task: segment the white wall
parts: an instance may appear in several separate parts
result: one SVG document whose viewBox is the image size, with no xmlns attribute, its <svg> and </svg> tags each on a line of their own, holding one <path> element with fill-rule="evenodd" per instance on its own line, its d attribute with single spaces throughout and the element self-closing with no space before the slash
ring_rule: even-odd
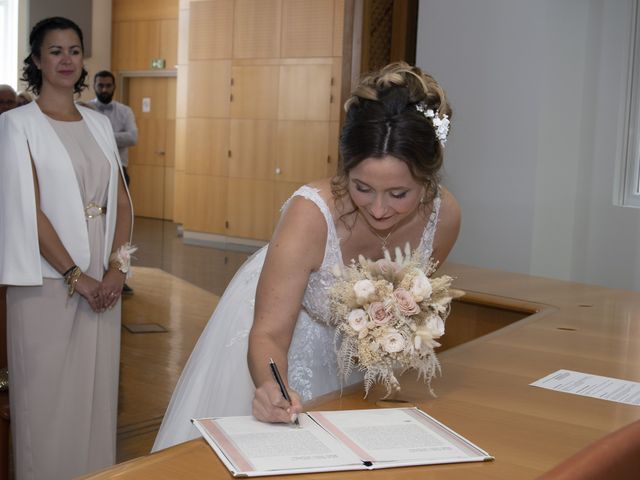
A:
<svg viewBox="0 0 640 480">
<path fill-rule="evenodd" d="M 463 218 L 460 238 L 450 257 L 454 262 L 640 291 L 640 210 L 613 205 L 616 167 L 621 158 L 633 0 L 446 0 L 421 0 L 419 16 L 417 64 L 434 75 L 447 91 L 454 109 L 452 133 L 446 150 L 444 181 L 461 203 Z"/>
</svg>

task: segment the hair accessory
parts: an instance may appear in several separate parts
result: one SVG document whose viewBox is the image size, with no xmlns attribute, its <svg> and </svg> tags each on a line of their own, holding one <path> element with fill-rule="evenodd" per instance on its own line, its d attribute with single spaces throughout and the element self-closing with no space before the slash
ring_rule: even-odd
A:
<svg viewBox="0 0 640 480">
<path fill-rule="evenodd" d="M 127 242 L 119 247 L 116 251 L 112 253 L 109 259 L 109 266 L 114 267 L 122 273 L 128 274 L 130 270 L 132 254 L 137 250 L 137 247 L 132 245 Z"/>
<path fill-rule="evenodd" d="M 436 114 L 433 109 L 428 109 L 425 103 L 422 102 L 415 105 L 416 110 L 421 113 L 427 118 L 431 119 L 435 130 L 436 136 L 444 148 L 449 131 L 450 121 L 447 114 L 440 115 L 439 113 Z"/>
</svg>

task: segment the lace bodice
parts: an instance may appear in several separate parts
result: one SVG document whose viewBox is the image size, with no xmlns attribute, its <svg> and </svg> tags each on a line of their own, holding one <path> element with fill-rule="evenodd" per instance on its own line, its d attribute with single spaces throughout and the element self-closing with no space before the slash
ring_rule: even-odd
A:
<svg viewBox="0 0 640 480">
<path fill-rule="evenodd" d="M 303 307 L 315 321 L 325 323 L 329 322 L 329 292 L 332 285 L 335 281 L 335 277 L 332 272 L 333 267 L 344 263 L 341 252 L 340 243 L 334 221 L 329 208 L 317 189 L 305 185 L 298 189 L 282 208 L 285 209 L 292 198 L 300 196 L 312 201 L 316 204 L 323 214 L 327 223 L 327 239 L 324 257 L 321 267 L 310 275 L 309 282 L 304 294 Z M 434 208 L 428 223 L 423 233 L 417 252 L 420 258 L 426 262 L 432 255 L 433 243 L 440 206 L 440 195 L 434 199 Z"/>
</svg>

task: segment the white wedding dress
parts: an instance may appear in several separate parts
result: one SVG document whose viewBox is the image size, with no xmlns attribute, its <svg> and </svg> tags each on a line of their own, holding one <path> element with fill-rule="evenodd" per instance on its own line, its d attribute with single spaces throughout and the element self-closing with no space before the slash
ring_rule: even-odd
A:
<svg viewBox="0 0 640 480">
<path fill-rule="evenodd" d="M 253 321 L 256 288 L 267 250 L 267 245 L 250 257 L 238 271 L 228 286 L 199 339 L 179 379 L 152 450 L 157 451 L 200 436 L 197 430 L 191 423 L 192 418 L 220 416 L 251 415 L 255 387 L 250 376 L 247 363 L 248 337 Z M 288 354 L 288 378 L 290 387 L 300 395 L 303 402 L 340 388 L 334 344 L 334 328 L 329 323 L 329 291 L 334 279 L 332 267 L 343 263 L 336 227 L 329 208 L 316 189 L 304 185 L 283 205 L 283 212 L 293 197 L 300 196 L 314 202 L 324 215 L 328 228 L 325 254 L 321 267 L 310 275 Z M 434 202 L 433 212 L 421 240 L 417 252 L 425 262 L 430 259 L 440 204 L 439 195 Z M 354 375 L 347 380 L 348 384 L 363 380 L 361 375 Z"/>
</svg>

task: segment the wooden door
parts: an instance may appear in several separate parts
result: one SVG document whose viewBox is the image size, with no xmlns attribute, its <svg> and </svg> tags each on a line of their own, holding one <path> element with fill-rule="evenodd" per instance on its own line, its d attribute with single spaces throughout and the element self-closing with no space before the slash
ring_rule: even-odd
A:
<svg viewBox="0 0 640 480">
<path fill-rule="evenodd" d="M 175 110 L 176 80 L 172 77 L 131 77 L 126 80 L 126 102 L 133 110 L 138 128 L 138 144 L 129 149 L 129 172 L 131 179 L 130 188 L 135 214 L 140 216 L 171 220 L 173 216 L 173 204 L 176 115 Z"/>
</svg>

